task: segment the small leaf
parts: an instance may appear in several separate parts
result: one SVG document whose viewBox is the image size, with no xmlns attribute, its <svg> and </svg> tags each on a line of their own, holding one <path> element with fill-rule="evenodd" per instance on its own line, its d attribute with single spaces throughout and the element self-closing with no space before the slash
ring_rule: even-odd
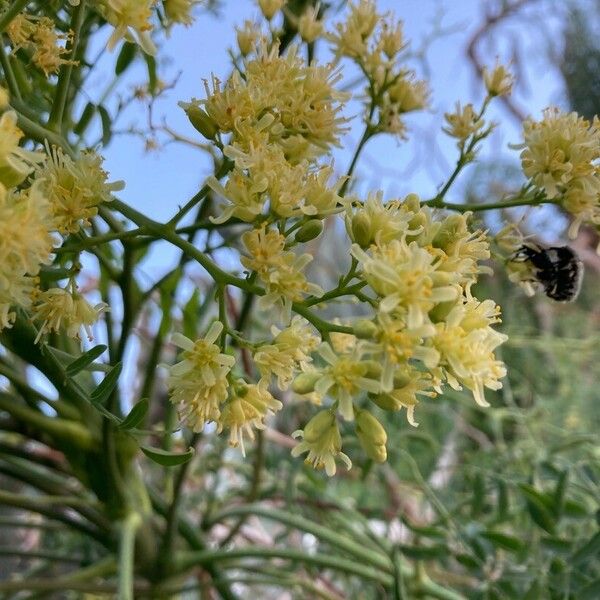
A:
<svg viewBox="0 0 600 600">
<path fill-rule="evenodd" d="M 517 538 L 513 536 L 490 530 L 483 532 L 480 535 L 491 542 L 495 546 L 499 547 L 512 552 L 520 552 L 523 548 L 523 542 Z"/>
<path fill-rule="evenodd" d="M 108 398 L 117 384 L 122 370 L 122 363 L 117 363 L 107 374 L 100 384 L 91 392 L 90 397 L 93 402 L 102 405 Z"/>
<path fill-rule="evenodd" d="M 200 304 L 200 294 L 198 289 L 196 288 L 188 301 L 185 305 L 182 312 L 183 314 L 183 334 L 187 337 L 193 340 L 196 338 L 198 323 L 198 312 Z"/>
<path fill-rule="evenodd" d="M 504 520 L 507 518 L 509 511 L 510 503 L 508 487 L 505 481 L 501 480 L 497 480 L 497 494 L 498 516 L 499 520 Z"/>
<path fill-rule="evenodd" d="M 576 565 L 587 560 L 588 558 L 600 556 L 600 532 L 598 532 L 593 536 L 571 556 L 571 563 Z"/>
<path fill-rule="evenodd" d="M 66 366 L 66 374 L 71 377 L 83 370 L 91 364 L 101 355 L 106 351 L 107 347 L 106 345 L 97 345 L 75 360 Z"/>
<path fill-rule="evenodd" d="M 599 578 L 586 585 L 578 590 L 576 596 L 578 600 L 597 600 L 600 596 L 600 578 Z"/>
<path fill-rule="evenodd" d="M 156 61 L 154 57 L 143 52 L 143 56 L 146 62 L 147 66 L 149 80 L 148 87 L 150 94 L 152 95 L 156 94 L 157 84 Z"/>
<path fill-rule="evenodd" d="M 480 473 L 477 473 L 474 478 L 473 483 L 473 495 L 471 509 L 471 515 L 474 517 L 478 516 L 482 511 L 484 506 L 485 498 L 485 481 L 483 477 Z"/>
<path fill-rule="evenodd" d="M 141 446 L 141 449 L 148 458 L 157 463 L 163 466 L 169 467 L 176 466 L 183 464 L 190 460 L 193 456 L 195 451 L 190 447 L 185 453 L 175 453 L 155 448 L 145 446 Z"/>
<path fill-rule="evenodd" d="M 522 493 L 525 498 L 528 511 L 533 521 L 541 528 L 553 535 L 556 527 L 556 522 L 552 512 L 552 501 L 546 495 L 542 494 L 529 485 L 520 483 L 519 487 Z"/>
<path fill-rule="evenodd" d="M 82 135 L 85 131 L 96 111 L 96 107 L 92 102 L 88 102 L 85 107 L 80 118 L 78 123 L 74 126 L 73 131 L 76 135 Z"/>
<path fill-rule="evenodd" d="M 120 75 L 130 66 L 137 53 L 137 44 L 132 43 L 126 41 L 123 45 L 117 59 L 115 66 L 115 74 Z"/>
<path fill-rule="evenodd" d="M 143 398 L 133 406 L 131 410 L 118 427 L 121 429 L 132 429 L 138 426 L 143 420 L 147 413 L 149 406 L 149 401 L 147 398 Z"/>
<path fill-rule="evenodd" d="M 561 474 L 557 482 L 553 497 L 554 503 L 554 514 L 558 517 L 562 516 L 565 506 L 565 497 L 566 491 L 568 484 L 568 471 L 565 469 Z"/>
<path fill-rule="evenodd" d="M 438 558 L 449 554 L 449 550 L 447 546 L 440 544 L 429 546 L 412 546 L 401 544 L 399 547 L 403 555 L 416 560 L 425 560 Z"/>
<path fill-rule="evenodd" d="M 100 104 L 97 108 L 101 118 L 102 126 L 102 145 L 107 146 L 110 142 L 112 138 L 112 119 L 110 115 L 105 107 Z"/>
</svg>

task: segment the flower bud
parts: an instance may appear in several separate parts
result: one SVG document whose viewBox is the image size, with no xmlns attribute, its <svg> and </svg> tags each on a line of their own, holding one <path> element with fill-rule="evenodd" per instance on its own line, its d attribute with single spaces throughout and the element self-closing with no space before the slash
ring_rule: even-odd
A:
<svg viewBox="0 0 600 600">
<path fill-rule="evenodd" d="M 368 248 L 372 241 L 371 226 L 371 221 L 369 217 L 366 213 L 361 211 L 357 213 L 352 217 L 351 226 L 351 232 L 354 243 L 355 242 L 362 248 Z"/>
<path fill-rule="evenodd" d="M 306 394 L 310 393 L 314 391 L 314 386 L 319 377 L 319 373 L 300 373 L 295 379 L 292 385 L 293 391 L 299 394 Z"/>
<path fill-rule="evenodd" d="M 498 64 L 491 73 L 485 67 L 483 71 L 483 77 L 486 88 L 490 96 L 501 96 L 510 94 L 514 80 L 512 74 L 508 71 L 504 65 Z"/>
<path fill-rule="evenodd" d="M 281 10 L 287 0 L 258 0 L 259 7 L 264 16 L 267 20 L 271 20 L 279 10 Z"/>
<path fill-rule="evenodd" d="M 185 111 L 187 116 L 194 128 L 206 138 L 209 139 L 214 139 L 218 129 L 217 125 L 209 115 L 204 110 L 192 103 L 180 103 L 180 105 Z"/>
<path fill-rule="evenodd" d="M 356 432 L 360 443 L 368 457 L 377 462 L 384 462 L 387 457 L 387 453 L 385 445 L 387 440 L 387 435 L 381 423 L 367 410 L 362 410 L 357 413 L 356 418 Z"/>
<path fill-rule="evenodd" d="M 401 404 L 394 399 L 391 395 L 387 394 L 370 394 L 369 399 L 374 402 L 377 406 L 383 410 L 388 411 L 397 411 L 401 409 Z"/>
<path fill-rule="evenodd" d="M 312 240 L 318 237 L 322 233 L 323 229 L 323 224 L 321 220 L 317 219 L 311 219 L 302 225 L 297 231 L 295 235 L 295 241 L 300 243 L 304 243 Z"/>
<path fill-rule="evenodd" d="M 378 332 L 378 328 L 376 324 L 372 321 L 365 319 L 361 319 L 354 324 L 353 329 L 354 334 L 357 338 L 362 339 L 373 339 Z"/>
<path fill-rule="evenodd" d="M 303 436 L 308 443 L 313 443 L 322 437 L 335 423 L 335 415 L 329 410 L 322 410 L 313 417 L 307 424 L 304 429 Z"/>
</svg>

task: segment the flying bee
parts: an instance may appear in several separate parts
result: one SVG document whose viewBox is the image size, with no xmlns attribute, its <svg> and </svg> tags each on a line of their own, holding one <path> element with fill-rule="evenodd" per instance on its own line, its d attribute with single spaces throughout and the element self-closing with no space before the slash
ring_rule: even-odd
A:
<svg viewBox="0 0 600 600">
<path fill-rule="evenodd" d="M 544 248 L 534 244 L 528 244 L 522 246 L 513 256 L 511 260 L 517 262 L 525 262 L 530 265 L 533 281 L 541 285 L 547 297 L 559 302 L 570 302 L 576 299 L 581 287 L 583 272 L 583 263 L 571 249 L 565 246 Z"/>
</svg>

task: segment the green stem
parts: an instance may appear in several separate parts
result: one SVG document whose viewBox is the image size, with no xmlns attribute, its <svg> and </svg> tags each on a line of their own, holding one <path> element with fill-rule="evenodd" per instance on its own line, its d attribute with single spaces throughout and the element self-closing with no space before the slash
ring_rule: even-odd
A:
<svg viewBox="0 0 600 600">
<path fill-rule="evenodd" d="M 30 0 L 15 0 L 11 5 L 0 17 L 0 33 L 3 33 L 12 21 L 26 6 Z"/>
<path fill-rule="evenodd" d="M 120 528 L 119 557 L 118 570 L 118 592 L 117 596 L 118 600 L 134 600 L 134 560 L 136 531 L 141 523 L 141 517 L 135 512 L 129 514 L 123 521 Z"/>
<path fill-rule="evenodd" d="M 2 67 L 9 92 L 12 99 L 20 100 L 21 98 L 20 90 L 14 73 L 2 43 L 0 43 L 0 63 Z"/>
<path fill-rule="evenodd" d="M 67 102 L 70 83 L 74 64 L 70 60 L 61 66 L 56 92 L 51 111 L 47 125 L 48 128 L 62 134 L 62 123 Z M 86 0 L 80 0 L 79 4 L 74 9 L 71 24 L 71 29 L 73 33 L 72 42 L 66 47 L 70 52 L 71 58 L 75 57 L 79 43 L 81 26 L 84 20 L 86 9 Z"/>
<path fill-rule="evenodd" d="M 119 232 L 112 232 L 92 237 L 88 237 L 77 243 L 70 244 L 65 244 L 61 247 L 54 250 L 55 253 L 62 253 L 77 252 L 91 248 L 97 247 L 99 245 L 113 241 L 134 238 L 139 236 L 146 235 L 146 232 L 141 228 L 132 230 Z"/>
<path fill-rule="evenodd" d="M 297 515 L 269 507 L 257 505 L 248 505 L 231 507 L 219 513 L 211 520 L 211 524 L 218 522 L 232 516 L 253 515 L 282 523 L 290 527 L 310 533 L 319 539 L 353 555 L 363 563 L 368 563 L 390 574 L 393 574 L 393 566 L 388 556 L 367 548 L 351 539 L 328 528 Z M 408 570 L 411 574 L 413 570 Z"/>
<path fill-rule="evenodd" d="M 224 550 L 193 552 L 184 552 L 178 558 L 181 571 L 184 572 L 195 566 L 208 563 L 233 561 L 248 558 L 261 558 L 266 559 L 273 558 L 284 559 L 317 566 L 324 568 L 330 568 L 378 582 L 388 587 L 392 585 L 393 579 L 390 575 L 379 570 L 341 557 L 317 553 L 313 554 L 307 554 L 299 550 L 282 548 L 271 548 L 249 547 L 229 550 Z"/>
<path fill-rule="evenodd" d="M 339 193 L 340 196 L 344 196 L 361 153 L 368 140 L 373 136 L 374 132 L 371 126 L 367 124 L 355 152 L 350 164 L 346 173 L 346 179 L 343 183 Z"/>
<path fill-rule="evenodd" d="M 457 204 L 445 202 L 436 198 L 423 202 L 424 205 L 430 206 L 436 208 L 443 208 L 460 212 L 465 212 L 470 211 L 475 212 L 524 206 L 538 206 L 544 204 L 556 204 L 557 200 L 545 198 L 537 199 L 536 198 L 530 199 L 520 197 L 509 200 L 486 204 Z"/>
<path fill-rule="evenodd" d="M 17 112 L 18 124 L 27 137 L 36 141 L 43 145 L 44 145 L 47 140 L 50 144 L 60 147 L 73 158 L 76 157 L 64 138 L 40 125 L 27 117 L 13 106 Z"/>
</svg>

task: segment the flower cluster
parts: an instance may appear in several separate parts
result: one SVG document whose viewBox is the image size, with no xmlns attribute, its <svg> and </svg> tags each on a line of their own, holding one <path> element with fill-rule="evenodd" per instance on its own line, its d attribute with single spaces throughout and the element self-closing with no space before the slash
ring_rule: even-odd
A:
<svg viewBox="0 0 600 600">
<path fill-rule="evenodd" d="M 224 182 L 212 175 L 206 183 L 225 202 L 212 222 L 225 225 L 233 218 L 250 226 L 241 236 L 240 260 L 249 283 L 258 290 L 260 308 L 269 309 L 273 321 L 279 316 L 284 328 L 271 327 L 271 339 L 253 342 L 217 323 L 195 344 L 177 334 L 173 341 L 185 349 L 184 360 L 170 368 L 170 396 L 182 417 L 195 431 L 214 420 L 218 431 L 229 429 L 231 445 L 238 446 L 282 406 L 267 390 L 274 386 L 282 395 L 290 390 L 324 408 L 293 436 L 300 439 L 292 455 L 307 454 L 306 462 L 333 475 L 340 461 L 350 468 L 351 461 L 342 451 L 341 424 L 354 422 L 357 437 L 366 455 L 374 461 L 385 461 L 387 435 L 375 412 L 405 410 L 412 426 L 419 397 L 437 397 L 446 384 L 455 389 L 469 388 L 478 404 L 486 406 L 484 389 L 498 390 L 506 370 L 493 352 L 507 337 L 492 328 L 499 320 L 499 308 L 490 300 L 479 301 L 471 292 L 480 274 L 490 271 L 483 263 L 491 257 L 485 231 L 471 228 L 472 213 L 440 214 L 425 205 L 413 193 L 402 200 L 383 201 L 381 193 L 373 193 L 365 200 L 344 196 L 346 177 L 333 178 L 333 165 L 319 163 L 319 157 L 337 144 L 346 124 L 340 113 L 344 96 L 334 89 L 340 75 L 330 66 L 306 65 L 293 45 L 284 55 L 248 22 L 237 34 L 244 67 L 223 84 L 214 76 L 211 85 L 206 82 L 206 98 L 182 105 L 195 129 L 220 147 L 229 167 Z M 405 131 L 400 115 L 426 106 L 426 86 L 398 64 L 405 45 L 400 24 L 378 14 L 371 0 L 351 4 L 348 17 L 330 37 L 338 57 L 347 56 L 359 64 L 369 80 L 370 115 L 378 115 L 379 121 L 367 122 L 367 134 Z M 351 268 L 335 290 L 325 292 L 308 279 L 306 267 L 313 257 L 301 247 L 322 233 L 324 217 L 343 213 L 350 244 Z M 322 305 L 325 299 L 354 294 L 363 304 L 363 317 L 344 323 L 327 323 L 312 315 L 310 307 Z M 460 152 L 468 138 L 476 141 L 488 135 L 482 117 L 470 104 L 448 116 L 448 133 L 459 139 Z M 296 24 L 300 37 L 309 43 L 321 35 L 318 6 L 301 15 Z M 511 79 L 502 67 L 484 75 L 489 98 L 509 92 Z M 246 354 L 242 380 L 231 355 L 223 353 L 227 336 L 232 336 Z M 283 2 L 258 2 L 268 21 L 282 8 Z M 252 370 L 251 358 L 259 380 L 255 385 L 245 382 Z M 215 344 L 222 333 L 221 349 Z"/>
<path fill-rule="evenodd" d="M 22 47 L 32 52 L 32 62 L 44 72 L 46 76 L 57 73 L 63 64 L 76 64 L 76 62 L 63 57 L 70 52 L 64 44 L 71 41 L 72 34 L 62 34 L 57 32 L 53 20 L 47 17 L 41 17 L 20 13 L 12 20 L 7 29 L 7 33 L 12 44 L 14 53 Z"/>
<path fill-rule="evenodd" d="M 591 122 L 575 113 L 565 113 L 555 108 L 545 110 L 541 121 L 527 119 L 523 125 L 523 143 L 514 147 L 522 149 L 521 158 L 523 171 L 536 187 L 543 191 L 548 199 L 554 199 L 574 218 L 568 234 L 572 238 L 576 237 L 581 223 L 589 223 L 600 227 L 600 126 L 600 122 L 596 116 Z"/>
<path fill-rule="evenodd" d="M 350 9 L 346 20 L 337 24 L 335 32 L 329 35 L 337 56 L 350 58 L 357 64 L 368 79 L 367 93 L 370 100 L 372 112 L 377 108 L 378 116 L 376 123 L 369 123 L 375 132 L 388 132 L 405 138 L 406 128 L 403 118 L 403 114 L 427 108 L 429 93 L 426 83 L 415 78 L 414 72 L 403 64 L 403 51 L 407 45 L 404 39 L 401 23 L 394 20 L 391 14 L 382 15 L 378 13 L 374 0 L 359 0 L 350 4 Z"/>
</svg>

